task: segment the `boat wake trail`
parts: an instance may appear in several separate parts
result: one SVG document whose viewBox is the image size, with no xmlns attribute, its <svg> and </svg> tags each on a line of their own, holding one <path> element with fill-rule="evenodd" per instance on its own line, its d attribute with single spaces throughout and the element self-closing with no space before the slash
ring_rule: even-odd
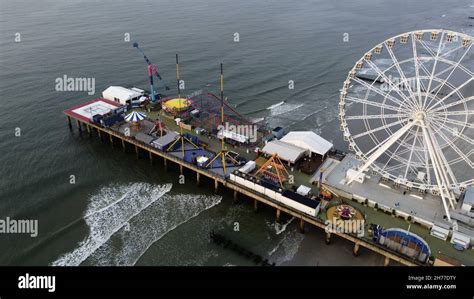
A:
<svg viewBox="0 0 474 299">
<path fill-rule="evenodd" d="M 171 190 L 173 184 L 159 185 L 153 185 L 145 183 L 134 183 L 129 185 L 119 186 L 110 186 L 102 188 L 98 194 L 92 196 L 84 218 L 90 230 L 88 237 L 79 243 L 79 246 L 71 252 L 65 254 L 51 264 L 54 266 L 78 266 L 84 261 L 93 253 L 110 239 L 112 235 L 118 231 L 128 223 L 128 221 L 162 197 Z"/>
<path fill-rule="evenodd" d="M 129 225 L 123 227 L 111 238 L 91 255 L 87 262 L 93 265 L 97 265 L 106 266 L 110 265 L 131 266 L 135 265 L 141 257 L 154 243 L 162 238 L 171 231 L 221 202 L 222 197 L 218 196 L 194 195 L 183 194 L 175 195 L 170 195 L 166 194 L 161 200 L 156 201 L 134 218 L 130 220 Z"/>
</svg>

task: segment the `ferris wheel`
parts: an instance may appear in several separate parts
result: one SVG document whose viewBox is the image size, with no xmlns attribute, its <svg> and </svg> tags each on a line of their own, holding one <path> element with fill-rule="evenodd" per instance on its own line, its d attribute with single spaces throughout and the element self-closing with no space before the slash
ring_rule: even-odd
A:
<svg viewBox="0 0 474 299">
<path fill-rule="evenodd" d="M 382 179 L 421 193 L 430 192 L 441 197 L 447 218 L 450 222 L 449 208 L 455 209 L 456 198 L 468 186 L 474 184 L 474 97 L 472 37 L 466 34 L 443 30 L 421 30 L 401 34 L 384 41 L 365 53 L 350 71 L 341 90 L 339 106 L 339 117 L 345 140 L 349 143 L 349 147 L 362 162 L 357 171 L 347 182 L 348 185 L 363 172 L 369 169 L 381 175 Z"/>
</svg>

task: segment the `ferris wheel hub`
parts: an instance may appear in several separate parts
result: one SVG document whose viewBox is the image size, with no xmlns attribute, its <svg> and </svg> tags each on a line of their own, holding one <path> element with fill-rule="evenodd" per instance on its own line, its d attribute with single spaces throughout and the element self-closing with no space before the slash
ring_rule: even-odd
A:
<svg viewBox="0 0 474 299">
<path fill-rule="evenodd" d="M 422 111 L 417 112 L 415 113 L 415 117 L 414 118 L 419 121 L 424 121 L 426 117 L 426 112 Z"/>
</svg>

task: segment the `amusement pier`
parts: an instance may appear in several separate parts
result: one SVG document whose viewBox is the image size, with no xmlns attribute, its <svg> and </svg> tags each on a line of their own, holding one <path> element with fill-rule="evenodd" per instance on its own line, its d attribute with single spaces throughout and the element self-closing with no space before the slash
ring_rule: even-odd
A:
<svg viewBox="0 0 474 299">
<path fill-rule="evenodd" d="M 152 163 L 167 170 L 173 165 L 178 165 L 180 175 L 192 173 L 198 185 L 213 183 L 216 194 L 221 188 L 233 191 L 233 200 L 250 202 L 256 211 L 261 204 L 274 208 L 277 222 L 284 214 L 297 219 L 300 231 L 304 234 L 306 224 L 324 230 L 328 247 L 332 238 L 342 238 L 352 243 L 355 257 L 362 247 L 384 256 L 384 264 L 420 265 L 474 265 L 474 173 L 473 78 L 472 63 L 463 64 L 463 60 L 471 54 L 472 36 L 444 30 L 421 30 L 401 34 L 380 43 L 363 55 L 350 71 L 340 91 L 339 117 L 343 139 L 347 141 L 350 153 L 336 149 L 331 142 L 311 131 L 288 131 L 280 127 L 270 128 L 264 119 L 248 119 L 227 103 L 224 93 L 224 71 L 221 63 L 218 95 L 206 90 L 199 90 L 186 97 L 182 95 L 179 60 L 176 54 L 176 93 L 172 92 L 138 44 L 133 43 L 146 62 L 150 91 L 133 87 L 111 86 L 102 92 L 102 96 L 64 111 L 70 129 L 108 140 L 112 146 L 134 151 L 137 159 L 145 157 Z M 389 66 L 378 63 L 389 60 Z"/>
</svg>

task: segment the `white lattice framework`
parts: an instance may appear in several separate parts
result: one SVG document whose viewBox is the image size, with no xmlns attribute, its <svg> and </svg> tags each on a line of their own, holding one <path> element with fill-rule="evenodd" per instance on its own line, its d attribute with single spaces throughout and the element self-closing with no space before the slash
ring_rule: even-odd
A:
<svg viewBox="0 0 474 299">
<path fill-rule="evenodd" d="M 451 220 L 449 210 L 455 208 L 457 195 L 465 190 L 468 185 L 474 185 L 474 116 L 472 37 L 465 34 L 444 30 L 422 30 L 400 34 L 377 45 L 365 54 L 350 71 L 341 90 L 339 108 L 339 117 L 345 140 L 349 142 L 350 148 L 362 162 L 357 174 L 348 179 L 348 185 L 361 173 L 369 169 L 380 174 L 384 180 L 390 180 L 399 185 L 422 192 L 429 192 L 440 196 L 448 219 Z"/>
</svg>

